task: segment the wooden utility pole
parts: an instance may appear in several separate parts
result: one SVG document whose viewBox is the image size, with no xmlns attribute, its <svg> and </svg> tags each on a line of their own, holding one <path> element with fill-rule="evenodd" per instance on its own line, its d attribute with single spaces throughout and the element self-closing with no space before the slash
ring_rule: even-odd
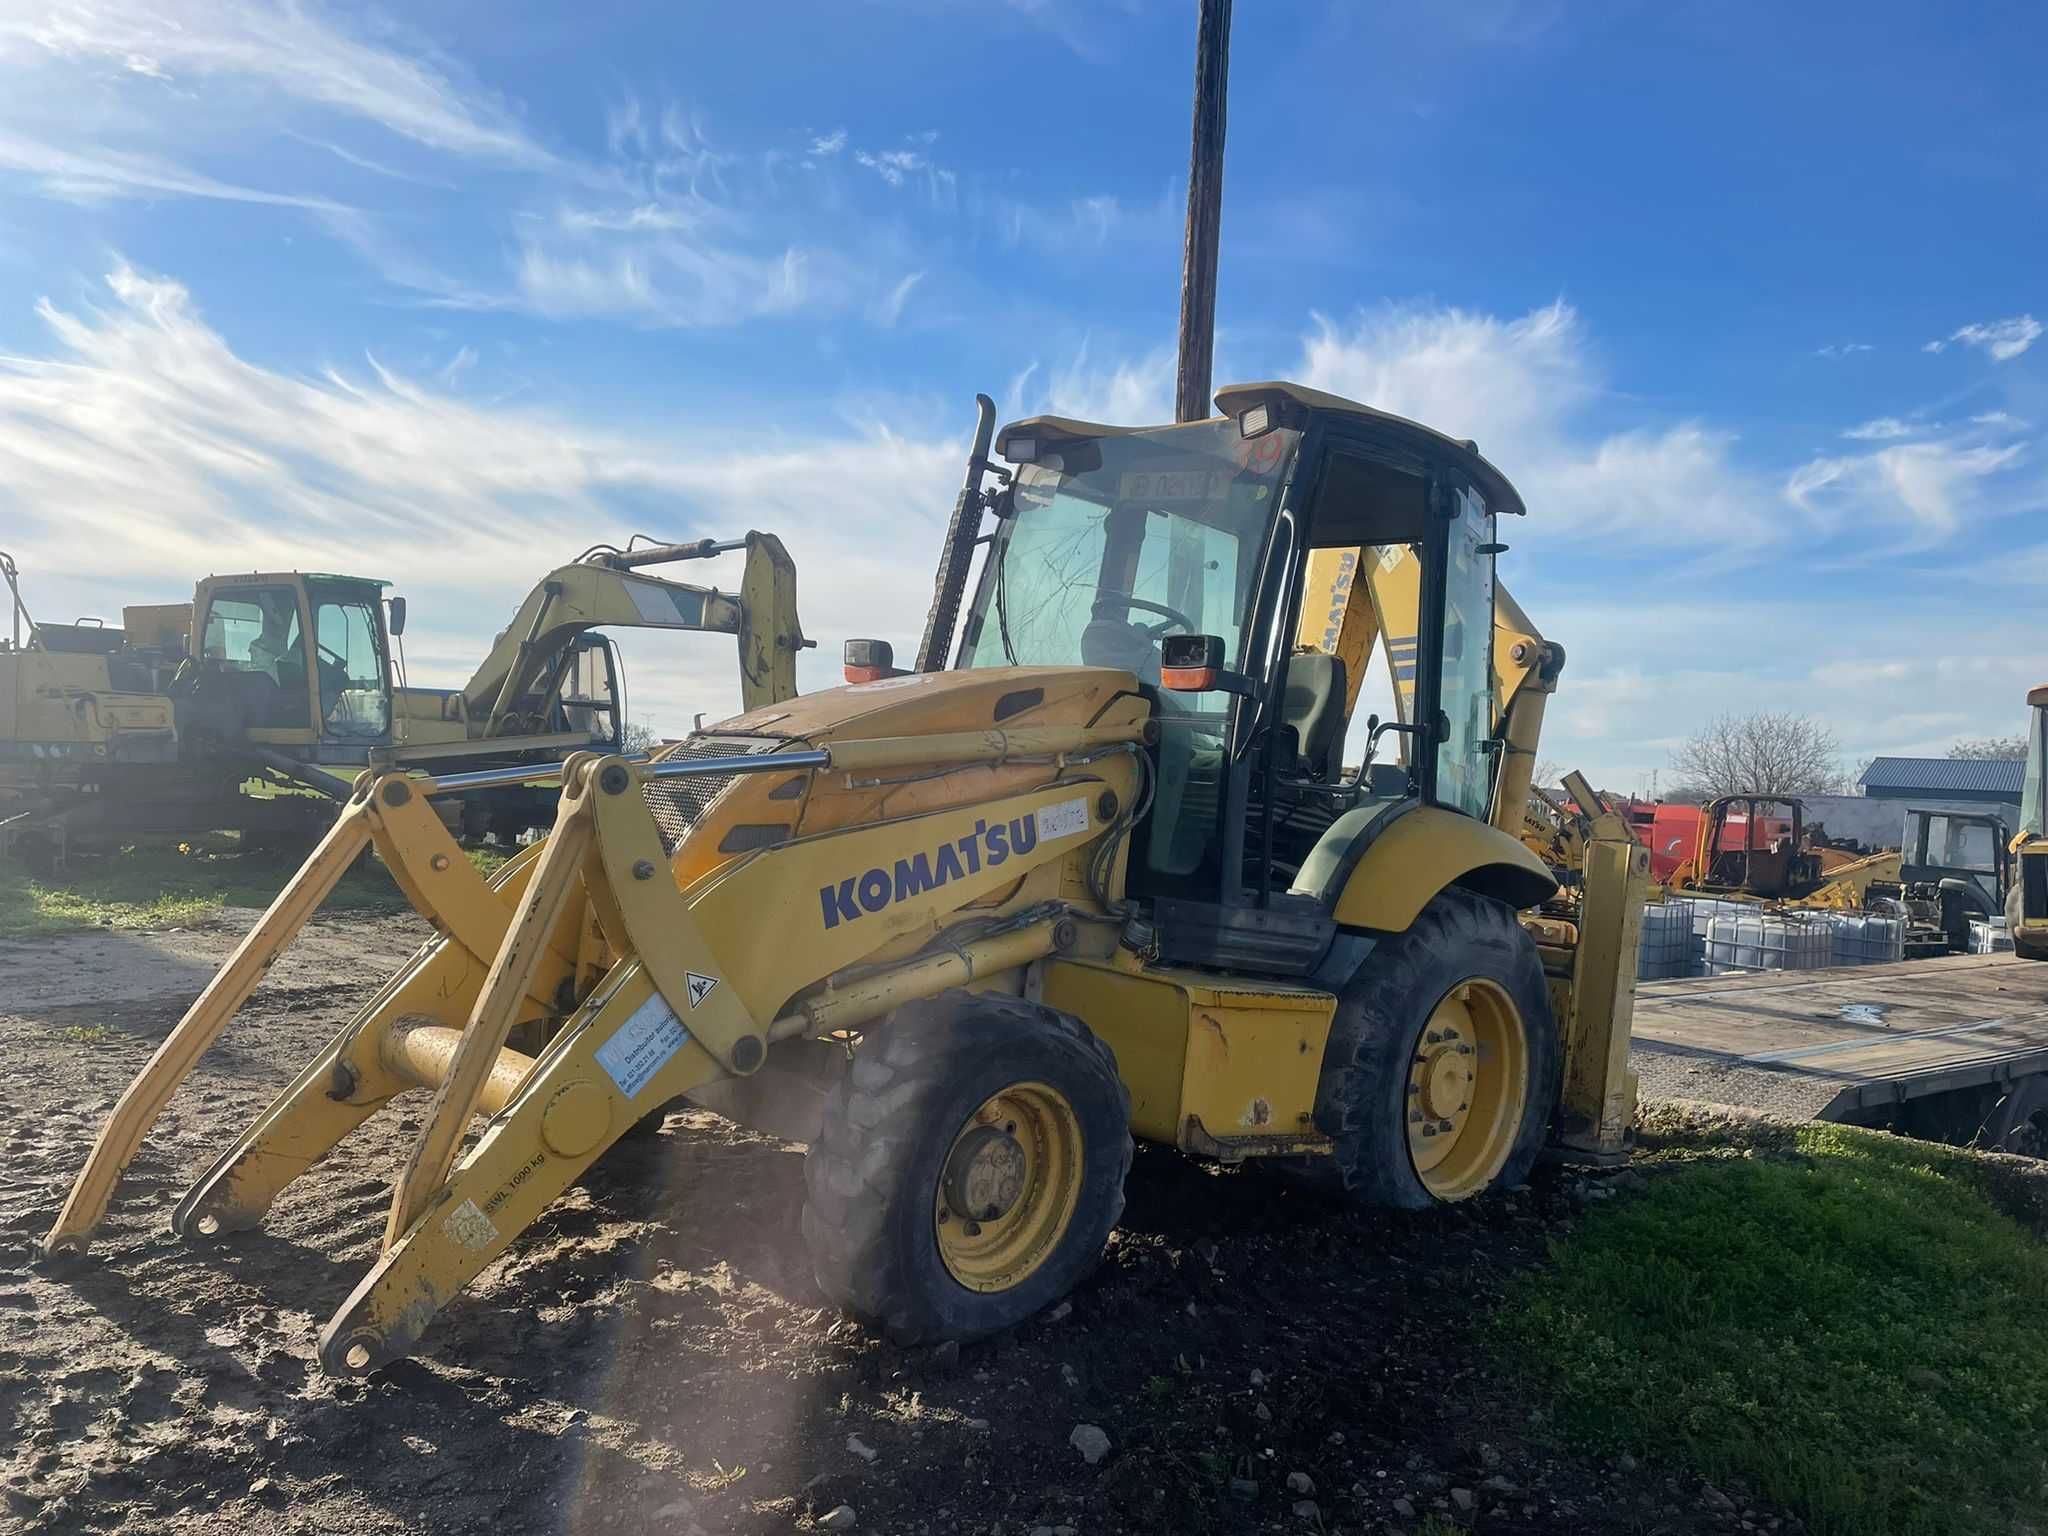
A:
<svg viewBox="0 0 2048 1536">
<path fill-rule="evenodd" d="M 1210 416 L 1216 290 L 1225 138 L 1228 61 L 1232 0 L 1200 0 L 1194 91 L 1192 142 L 1178 346 L 1176 420 L 1185 422 Z"/>
</svg>

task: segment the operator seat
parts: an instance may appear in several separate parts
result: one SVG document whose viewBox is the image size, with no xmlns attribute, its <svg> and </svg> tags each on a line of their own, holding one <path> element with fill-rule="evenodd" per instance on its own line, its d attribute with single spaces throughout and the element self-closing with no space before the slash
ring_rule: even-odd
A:
<svg viewBox="0 0 2048 1536">
<path fill-rule="evenodd" d="M 1327 784 L 1335 784 L 1340 776 L 1347 697 L 1347 676 L 1344 662 L 1338 656 L 1306 650 L 1289 657 L 1282 706 L 1282 723 L 1295 729 L 1299 743 L 1300 762 L 1306 777 Z"/>
</svg>

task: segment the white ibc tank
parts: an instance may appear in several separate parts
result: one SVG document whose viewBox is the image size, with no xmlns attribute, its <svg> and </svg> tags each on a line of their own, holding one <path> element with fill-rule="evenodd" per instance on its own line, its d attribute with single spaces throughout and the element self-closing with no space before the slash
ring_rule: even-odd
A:
<svg viewBox="0 0 2048 1536">
<path fill-rule="evenodd" d="M 1693 955 L 1693 920 L 1690 905 L 1684 902 L 1651 903 L 1644 908 L 1639 946 L 1638 975 L 1639 980 L 1655 980 L 1690 975 Z"/>
<path fill-rule="evenodd" d="M 1705 946 L 1707 973 L 1717 975 L 1763 970 L 1806 970 L 1826 968 L 1832 955 L 1832 934 L 1827 924 L 1809 915 L 1754 912 L 1747 914 L 1716 914 L 1709 919 Z"/>
<path fill-rule="evenodd" d="M 1754 904 L 1709 897 L 1690 897 L 1675 905 L 1683 905 L 1690 912 L 1691 942 L 1688 974 L 1696 976 L 1710 974 L 1707 962 L 1707 941 L 1709 925 L 1715 917 L 1723 915 L 1755 915 L 1759 910 Z"/>
<path fill-rule="evenodd" d="M 1826 914 L 1826 920 L 1831 930 L 1833 947 L 1832 965 L 1840 966 L 1890 963 L 1903 959 L 1905 923 L 1901 918 L 1878 913 L 1840 912 Z"/>
<path fill-rule="evenodd" d="M 1988 920 L 1970 919 L 1970 953 L 1984 955 L 2013 951 L 2014 946 L 2004 917 L 1996 917 Z"/>
</svg>

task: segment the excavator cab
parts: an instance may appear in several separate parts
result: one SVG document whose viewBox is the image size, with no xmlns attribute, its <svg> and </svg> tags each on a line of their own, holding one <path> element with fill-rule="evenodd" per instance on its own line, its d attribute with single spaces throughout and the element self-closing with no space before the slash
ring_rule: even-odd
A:
<svg viewBox="0 0 2048 1536">
<path fill-rule="evenodd" d="M 281 573 L 206 578 L 196 587 L 190 643 L 192 660 L 179 708 L 180 728 L 227 742 L 246 740 L 315 763 L 359 763 L 366 749 L 391 742 L 393 714 L 391 650 L 380 580 L 332 575 Z"/>
</svg>

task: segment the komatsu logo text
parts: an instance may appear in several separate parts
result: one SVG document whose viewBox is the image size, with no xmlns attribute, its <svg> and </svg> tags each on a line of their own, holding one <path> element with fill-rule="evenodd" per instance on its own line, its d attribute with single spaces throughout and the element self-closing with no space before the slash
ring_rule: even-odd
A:
<svg viewBox="0 0 2048 1536">
<path fill-rule="evenodd" d="M 894 862 L 893 869 L 878 866 L 819 889 L 824 927 L 829 929 L 979 872 L 985 865 L 992 869 L 1035 850 L 1039 837 L 1039 817 L 1028 815 L 1003 822 L 978 821 L 970 834 Z"/>
</svg>

